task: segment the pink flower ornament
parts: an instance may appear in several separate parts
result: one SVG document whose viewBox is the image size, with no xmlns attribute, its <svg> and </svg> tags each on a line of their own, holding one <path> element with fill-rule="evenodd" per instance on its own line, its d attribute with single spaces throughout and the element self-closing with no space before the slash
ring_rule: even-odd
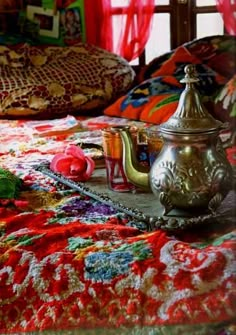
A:
<svg viewBox="0 0 236 335">
<path fill-rule="evenodd" d="M 86 156 L 81 148 L 75 145 L 70 145 L 65 149 L 64 153 L 60 153 L 55 155 L 52 160 L 50 164 L 50 169 L 54 172 L 59 173 L 66 177 L 66 178 L 71 179 L 75 181 L 87 181 L 91 176 L 95 168 L 95 164 L 94 160 L 90 157 Z"/>
</svg>

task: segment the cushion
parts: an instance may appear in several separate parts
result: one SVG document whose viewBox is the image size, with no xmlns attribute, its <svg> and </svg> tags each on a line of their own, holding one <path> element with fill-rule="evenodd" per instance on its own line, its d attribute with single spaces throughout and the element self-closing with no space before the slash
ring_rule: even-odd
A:
<svg viewBox="0 0 236 335">
<path fill-rule="evenodd" d="M 151 75 L 151 77 L 153 77 L 165 75 L 171 75 L 175 74 L 182 77 L 184 74 L 184 69 L 185 65 L 190 63 L 193 64 L 198 64 L 202 62 L 196 57 L 190 53 L 188 51 L 184 46 L 179 46 L 175 51 L 170 58 L 165 61 L 161 66 L 160 68 L 154 71 Z"/>
<path fill-rule="evenodd" d="M 19 47 L 15 49 L 16 48 L 11 48 L 1 45 L 0 46 L 0 66 L 7 66 L 15 68 L 16 67 L 24 67 L 26 64 L 26 57 L 27 51 L 26 53 L 25 45 Z"/>
<path fill-rule="evenodd" d="M 235 65 L 236 43 L 236 36 L 230 35 L 215 35 L 211 36 L 207 36 L 199 39 L 195 39 L 184 44 L 180 48 L 184 47 L 189 53 L 192 57 L 194 56 L 201 61 L 201 63 L 206 65 L 224 77 L 230 79 L 235 72 Z M 143 67 L 138 75 L 139 82 L 150 78 L 155 71 L 159 69 L 163 64 L 165 62 L 174 54 L 176 50 L 171 50 L 171 51 L 154 58 L 150 63 Z"/>
<path fill-rule="evenodd" d="M 206 64 L 210 68 L 223 76 L 229 79 L 232 77 L 235 72 L 235 65 L 236 43 L 236 36 L 230 35 L 215 35 L 211 36 L 208 36 L 200 39 L 196 39 L 192 41 L 188 42 L 184 45 L 190 53 L 200 59 L 202 63 Z"/>
<path fill-rule="evenodd" d="M 231 123 L 235 128 L 236 107 L 236 75 L 234 75 L 219 91 L 215 99 L 215 104 L 214 113 L 216 114 L 217 118 L 224 122 L 227 121 Z"/>
<path fill-rule="evenodd" d="M 187 64 L 194 64 L 196 69 L 196 73 L 200 80 L 196 85 L 202 95 L 210 95 L 215 92 L 216 88 L 217 88 L 221 85 L 225 84 L 228 79 L 222 76 L 202 62 L 202 61 L 188 51 L 184 46 L 179 46 L 174 52 L 157 70 L 153 69 L 153 73 L 149 73 L 151 77 L 164 76 L 170 76 L 174 75 L 180 81 L 185 75 L 184 69 Z"/>
<path fill-rule="evenodd" d="M 3 58 L 0 64 L 0 118 L 36 116 L 38 118 L 53 118 L 60 115 L 87 113 L 92 110 L 95 113 L 101 113 L 101 109 L 108 105 L 127 91 L 133 81 L 135 73 L 127 61 L 116 55 L 97 47 L 81 43 L 68 47 L 60 47 L 56 46 L 38 47 L 27 45 L 19 45 L 19 50 L 14 46 L 2 47 L 2 55 L 6 58 Z M 18 66 L 12 66 L 16 59 Z M 13 53 L 13 58 L 8 55 Z"/>
<path fill-rule="evenodd" d="M 208 101 L 211 96 L 225 83 L 227 79 L 211 69 L 195 56 L 190 53 L 185 47 L 180 46 L 168 58 L 155 68 L 152 63 L 152 74 L 149 70 L 149 74 L 151 78 L 142 82 L 127 94 L 118 100 L 112 105 L 105 109 L 104 114 L 112 116 L 116 116 L 139 120 L 152 123 L 159 124 L 166 121 L 176 110 L 181 92 L 184 87 L 180 82 L 180 81 L 185 75 L 184 69 L 187 64 L 195 64 L 197 74 L 200 80 L 196 83 L 196 87 L 199 91 L 204 101 Z"/>
<path fill-rule="evenodd" d="M 116 102 L 108 107 L 104 111 L 104 115 L 114 116 L 158 124 L 166 121 L 173 113 L 176 109 L 183 86 L 172 76 L 167 76 L 163 77 L 151 78 L 136 86 L 125 95 L 117 100 Z"/>
<path fill-rule="evenodd" d="M 146 65 L 142 67 L 137 75 L 136 81 L 139 83 L 152 77 L 152 74 L 161 67 L 164 62 L 165 62 L 172 56 L 173 52 L 174 51 L 172 51 L 165 53 L 155 58 Z"/>
</svg>

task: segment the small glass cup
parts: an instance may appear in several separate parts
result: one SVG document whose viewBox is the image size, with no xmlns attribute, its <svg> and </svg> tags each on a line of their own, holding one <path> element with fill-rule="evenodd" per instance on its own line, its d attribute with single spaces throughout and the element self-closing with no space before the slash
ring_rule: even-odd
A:
<svg viewBox="0 0 236 335">
<path fill-rule="evenodd" d="M 128 181 L 123 168 L 123 157 L 122 140 L 119 132 L 123 127 L 129 128 L 133 137 L 133 140 L 136 140 L 136 135 L 137 131 L 135 128 L 133 129 L 128 126 L 115 126 L 113 127 L 104 128 L 102 131 L 103 146 L 106 169 L 107 179 L 109 189 L 119 192 L 127 192 L 134 191 L 135 187 L 132 183 Z"/>
<path fill-rule="evenodd" d="M 146 130 L 148 147 L 149 161 L 150 166 L 153 164 L 156 158 L 160 152 L 163 146 L 163 140 L 160 133 L 158 126 L 154 126 L 152 127 L 151 127 Z"/>
</svg>

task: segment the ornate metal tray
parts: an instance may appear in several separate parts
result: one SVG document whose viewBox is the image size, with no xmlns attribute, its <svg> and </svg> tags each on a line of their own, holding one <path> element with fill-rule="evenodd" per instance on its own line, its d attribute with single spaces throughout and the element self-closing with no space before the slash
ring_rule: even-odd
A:
<svg viewBox="0 0 236 335">
<path fill-rule="evenodd" d="M 178 211 L 174 211 L 165 216 L 161 215 L 161 206 L 153 194 L 138 190 L 134 193 L 120 193 L 109 190 L 106 183 L 106 174 L 105 169 L 96 169 L 90 181 L 85 183 L 75 182 L 66 178 L 60 174 L 52 172 L 49 168 L 49 164 L 42 164 L 35 166 L 35 169 L 46 175 L 79 192 L 116 209 L 126 214 L 132 218 L 134 226 L 141 227 L 146 231 L 152 231 L 157 229 L 161 229 L 169 231 L 176 231 L 194 227 L 200 225 L 206 226 L 214 224 L 215 225 L 230 222 L 231 224 L 235 221 L 236 215 L 235 205 L 236 195 L 235 190 L 231 190 L 220 206 L 214 214 L 207 212 L 200 215 L 195 213 L 185 213 Z M 128 206 L 123 204 L 128 204 Z"/>
</svg>

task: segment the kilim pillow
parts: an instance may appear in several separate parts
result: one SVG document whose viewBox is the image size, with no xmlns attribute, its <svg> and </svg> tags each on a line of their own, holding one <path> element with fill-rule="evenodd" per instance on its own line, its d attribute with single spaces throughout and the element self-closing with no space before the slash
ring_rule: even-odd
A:
<svg viewBox="0 0 236 335">
<path fill-rule="evenodd" d="M 187 64 L 195 64 L 197 74 L 200 80 L 196 85 L 202 95 L 204 100 L 208 101 L 212 94 L 214 94 L 219 87 L 226 82 L 226 78 L 220 75 L 201 62 L 198 58 L 190 53 L 185 47 L 181 46 L 174 51 L 173 54 L 156 69 L 152 67 L 152 73 L 149 72 L 150 78 L 142 82 L 125 95 L 117 100 L 115 103 L 107 107 L 104 112 L 106 115 L 122 117 L 139 120 L 152 123 L 159 124 L 166 121 L 176 110 L 178 103 L 180 94 L 184 87 L 179 81 L 185 76 L 184 69 Z"/>
<path fill-rule="evenodd" d="M 177 108 L 179 97 L 183 87 L 173 76 L 167 76 L 165 77 L 160 77 L 148 79 L 128 92 L 127 94 L 120 98 L 113 104 L 107 107 L 104 111 L 105 115 L 121 117 L 136 120 L 158 124 L 166 121 L 173 113 Z"/>
<path fill-rule="evenodd" d="M 228 121 L 235 129 L 236 108 L 236 73 L 220 90 L 217 95 L 215 99 L 215 113 L 220 120 L 224 122 L 224 121 Z"/>
</svg>

